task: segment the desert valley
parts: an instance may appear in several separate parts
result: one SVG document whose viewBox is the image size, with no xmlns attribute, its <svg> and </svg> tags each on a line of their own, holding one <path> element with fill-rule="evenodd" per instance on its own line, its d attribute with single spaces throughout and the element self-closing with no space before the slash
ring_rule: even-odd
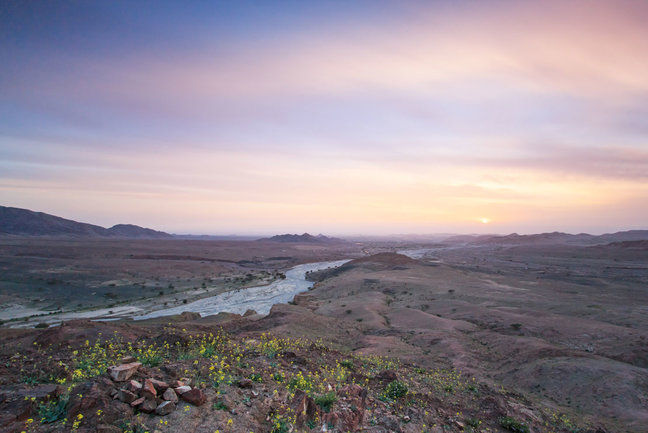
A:
<svg viewBox="0 0 648 433">
<path fill-rule="evenodd" d="M 648 231 L 622 232 L 599 236 L 554 233 L 520 236 L 456 236 L 443 239 L 337 239 L 324 236 L 284 235 L 258 240 L 210 240 L 178 239 L 158 233 L 138 237 L 61 235 L 44 214 L 34 214 L 50 236 L 35 236 L 11 227 L 4 207 L 3 235 L 0 239 L 2 315 L 2 431 L 64 431 L 75 423 L 78 431 L 275 431 L 427 431 L 642 432 L 648 421 L 648 293 Z M 129 378 L 142 385 L 148 378 L 167 383 L 179 381 L 202 395 L 198 402 L 180 398 L 155 415 L 163 396 L 149 409 L 136 402 L 133 382 L 112 380 L 110 367 L 122 359 L 143 364 Z M 265 291 L 237 310 L 235 305 L 257 288 L 292 282 L 291 277 L 305 285 Z M 289 292 L 284 301 L 271 301 L 263 312 L 262 296 L 273 298 L 283 289 Z M 289 272 L 310 263 L 317 265 L 293 277 Z M 211 300 L 207 309 L 197 310 L 197 304 Z M 79 223 L 55 219 L 76 229 Z"/>
<path fill-rule="evenodd" d="M 648 6 L 647 0 L 406 0 L 235 1 L 171 0 L 1 0 L 0 5 L 0 433 L 648 433 Z"/>
</svg>

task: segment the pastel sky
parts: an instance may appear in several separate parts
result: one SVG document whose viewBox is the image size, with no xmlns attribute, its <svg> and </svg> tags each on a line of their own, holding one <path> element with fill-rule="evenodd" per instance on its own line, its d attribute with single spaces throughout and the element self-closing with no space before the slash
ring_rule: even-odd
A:
<svg viewBox="0 0 648 433">
<path fill-rule="evenodd" d="M 0 2 L 0 203 L 107 226 L 127 222 L 176 233 L 259 234 L 294 232 L 353 234 L 468 232 L 526 233 L 557 230 L 598 233 L 648 227 L 648 1 L 520 1 L 267 1 L 197 2 L 91 0 L 47 2 L 25 0 Z"/>
</svg>

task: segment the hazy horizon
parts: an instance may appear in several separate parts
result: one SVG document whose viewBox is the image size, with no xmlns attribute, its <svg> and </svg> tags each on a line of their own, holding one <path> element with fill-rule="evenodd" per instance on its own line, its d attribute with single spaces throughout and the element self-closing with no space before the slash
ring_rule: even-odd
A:
<svg viewBox="0 0 648 433">
<path fill-rule="evenodd" d="M 75 219 L 74 217 L 58 215 L 53 215 L 81 223 L 96 225 L 107 228 L 120 224 L 134 224 L 146 228 L 160 231 L 179 236 L 198 236 L 231 237 L 259 238 L 287 234 L 306 234 L 317 235 L 321 234 L 331 237 L 361 238 L 365 237 L 370 238 L 399 238 L 403 239 L 409 237 L 414 238 L 418 237 L 423 238 L 441 238 L 445 236 L 466 235 L 493 235 L 497 236 L 514 234 L 525 235 L 556 232 L 562 232 L 570 234 L 580 234 L 585 233 L 593 235 L 599 235 L 632 230 L 648 230 L 647 228 L 618 228 L 610 230 L 604 230 L 587 232 L 579 231 L 567 231 L 552 229 L 541 231 L 534 231 L 490 232 L 486 231 L 464 232 L 412 232 L 396 231 L 385 233 L 359 232 L 327 232 L 319 230 L 292 230 L 288 228 L 265 232 L 252 230 L 244 232 L 233 232 L 215 231 L 215 229 L 208 229 L 203 232 L 197 232 L 177 230 L 170 229 L 170 230 L 134 223 L 131 221 L 125 221 L 117 220 L 119 222 L 103 224 L 91 221 Z M 26 209 L 35 212 L 41 212 L 52 215 L 51 213 L 35 209 Z M 16 206 L 7 206 L 12 207 L 16 208 Z"/>
<path fill-rule="evenodd" d="M 490 0 L 479 2 L 268 2 L 244 1 L 230 4 L 195 2 L 5 2 L 0 7 L 0 174 L 0 203 L 104 226 L 126 222 L 178 234 L 253 235 L 308 232 L 339 236 L 411 233 L 535 233 L 556 231 L 597 234 L 644 228 L 648 209 L 648 3 L 636 0 L 523 2 Z"/>
</svg>

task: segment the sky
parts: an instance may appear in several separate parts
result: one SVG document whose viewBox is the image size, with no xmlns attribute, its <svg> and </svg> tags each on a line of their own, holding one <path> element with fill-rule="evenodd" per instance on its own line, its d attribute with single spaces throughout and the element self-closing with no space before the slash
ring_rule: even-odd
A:
<svg viewBox="0 0 648 433">
<path fill-rule="evenodd" d="M 0 2 L 0 205 L 26 208 L 105 226 L 128 222 L 174 233 L 223 234 L 325 233 L 333 235 L 415 233 L 531 233 L 554 231 L 601 233 L 648 227 L 648 3 L 642 0 L 524 1 L 248 1 L 215 2 L 86 0 L 51 2 L 25 0 Z"/>
</svg>

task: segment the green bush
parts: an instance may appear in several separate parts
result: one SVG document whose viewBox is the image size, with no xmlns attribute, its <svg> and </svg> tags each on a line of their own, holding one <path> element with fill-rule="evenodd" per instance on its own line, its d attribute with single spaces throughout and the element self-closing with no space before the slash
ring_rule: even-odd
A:
<svg viewBox="0 0 648 433">
<path fill-rule="evenodd" d="M 406 384 L 400 381 L 391 381 L 385 389 L 384 394 L 387 398 L 394 400 L 404 396 L 408 393 L 408 388 Z"/>
<path fill-rule="evenodd" d="M 59 399 L 53 400 L 47 401 L 49 402 L 39 404 L 37 410 L 38 416 L 42 424 L 48 423 L 52 423 L 57 421 L 66 417 L 66 408 L 68 401 L 68 397 L 60 397 Z"/>
<path fill-rule="evenodd" d="M 529 433 L 530 431 L 528 426 L 518 421 L 511 417 L 505 417 L 499 418 L 499 422 L 502 427 L 507 429 L 515 433 Z"/>
<path fill-rule="evenodd" d="M 144 366 L 151 367 L 155 367 L 160 365 L 164 361 L 164 357 L 160 353 L 154 352 L 145 352 L 137 357 L 139 362 L 141 362 Z"/>
<path fill-rule="evenodd" d="M 263 380 L 262 376 L 259 374 L 256 373 L 252 373 L 247 377 L 254 382 L 262 382 Z"/>
<path fill-rule="evenodd" d="M 334 391 L 332 391 L 326 394 L 317 396 L 314 399 L 315 403 L 322 408 L 323 411 L 328 413 L 330 410 L 333 404 L 337 401 L 337 397 Z"/>
<path fill-rule="evenodd" d="M 221 401 L 219 401 L 212 404 L 212 410 L 218 410 L 225 411 L 229 411 L 229 409 L 225 403 Z"/>
</svg>

